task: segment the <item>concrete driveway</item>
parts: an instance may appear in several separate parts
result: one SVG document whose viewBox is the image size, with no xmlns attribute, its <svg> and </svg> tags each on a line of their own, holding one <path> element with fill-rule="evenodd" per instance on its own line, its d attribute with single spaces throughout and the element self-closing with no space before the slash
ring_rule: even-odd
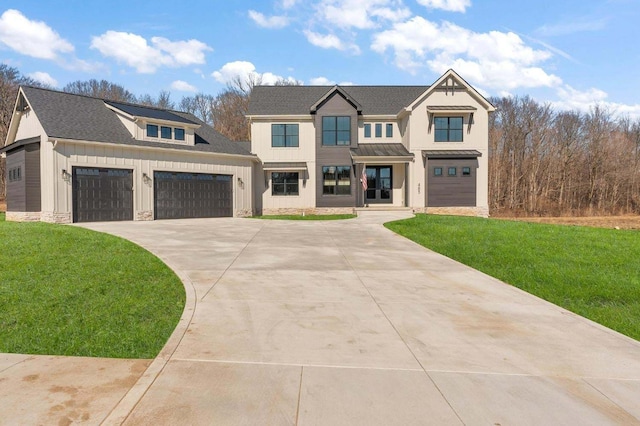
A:
<svg viewBox="0 0 640 426">
<path fill-rule="evenodd" d="M 358 219 L 327 222 L 274 221 L 249 219 L 214 219 L 90 224 L 88 228 L 123 236 L 154 252 L 179 274 L 186 286 L 188 298 L 184 317 L 161 354 L 128 391 L 106 418 L 105 424 L 196 424 L 441 425 L 640 424 L 640 343 L 589 321 L 421 247 L 385 229 L 380 223 L 405 213 L 366 213 Z"/>
</svg>

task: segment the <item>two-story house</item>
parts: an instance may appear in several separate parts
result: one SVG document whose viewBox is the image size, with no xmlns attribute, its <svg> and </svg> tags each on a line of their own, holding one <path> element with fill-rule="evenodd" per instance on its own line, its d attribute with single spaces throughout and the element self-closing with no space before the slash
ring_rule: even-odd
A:
<svg viewBox="0 0 640 426">
<path fill-rule="evenodd" d="M 359 207 L 409 208 L 416 212 L 488 215 L 488 114 L 495 109 L 485 98 L 453 71 L 449 70 L 431 86 L 262 86 L 254 87 L 248 115 L 251 125 L 251 150 L 261 161 L 254 177 L 255 207 L 261 214 L 350 212 Z"/>
</svg>

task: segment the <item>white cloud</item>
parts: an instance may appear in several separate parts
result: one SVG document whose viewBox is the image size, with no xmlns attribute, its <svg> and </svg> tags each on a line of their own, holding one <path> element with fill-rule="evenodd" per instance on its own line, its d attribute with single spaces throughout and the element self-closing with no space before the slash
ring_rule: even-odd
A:
<svg viewBox="0 0 640 426">
<path fill-rule="evenodd" d="M 476 85 L 505 90 L 510 90 L 519 87 L 554 87 L 563 83 L 559 77 L 548 73 L 538 65 L 553 56 L 548 50 L 537 50 L 527 46 L 517 34 L 510 32 L 491 31 L 486 33 L 477 33 L 445 21 L 439 24 L 427 20 L 419 15 L 405 22 L 394 24 L 392 28 L 374 35 L 371 49 L 383 55 L 388 50 L 393 51 L 395 63 L 399 68 L 414 73 L 426 67 L 439 74 L 450 68 L 454 69 Z"/>
<path fill-rule="evenodd" d="M 560 110 L 573 110 L 587 113 L 591 111 L 595 106 L 599 106 L 609 111 L 615 116 L 628 116 L 633 119 L 640 119 L 640 104 L 635 104 L 631 105 L 608 101 L 608 94 L 602 90 L 597 88 L 590 88 L 584 91 L 577 90 L 566 83 L 557 89 L 557 95 L 559 100 L 550 102 L 553 108 Z"/>
<path fill-rule="evenodd" d="M 57 80 L 47 73 L 38 71 L 39 72 L 35 72 L 28 74 L 28 77 L 32 78 L 32 79 L 51 87 L 55 87 L 59 86 Z"/>
<path fill-rule="evenodd" d="M 321 76 L 319 77 L 312 78 L 311 77 L 310 82 L 311 85 L 324 86 L 330 85 L 331 86 L 335 85 L 335 81 L 330 80 L 325 77 Z"/>
<path fill-rule="evenodd" d="M 344 29 L 354 28 L 359 29 L 367 29 L 376 27 L 380 25 L 382 21 L 390 21 L 395 22 L 408 18 L 412 13 L 404 6 L 400 0 L 322 0 L 316 7 L 316 11 L 321 20 L 327 23 L 329 27 L 338 27 Z"/>
<path fill-rule="evenodd" d="M 213 49 L 198 40 L 178 41 L 174 42 L 162 37 L 151 37 L 151 45 L 141 36 L 131 33 L 108 31 L 102 35 L 92 38 L 91 48 L 98 50 L 104 56 L 113 58 L 120 62 L 132 67 L 139 73 L 154 73 L 160 66 L 177 67 L 205 63 L 205 52 Z"/>
<path fill-rule="evenodd" d="M 295 6 L 299 1 L 300 0 L 282 0 L 281 4 L 282 8 L 287 9 L 289 9 Z"/>
<path fill-rule="evenodd" d="M 170 86 L 171 89 L 174 90 L 185 92 L 197 92 L 197 88 L 194 86 L 182 80 L 177 80 L 173 82 L 172 82 Z"/>
<path fill-rule="evenodd" d="M 37 58 L 53 60 L 58 58 L 59 53 L 68 53 L 74 51 L 74 46 L 58 34 L 45 23 L 41 21 L 30 20 L 23 15 L 20 11 L 12 9 L 7 9 L 0 17 L 0 44 L 4 44 L 18 53 Z"/>
<path fill-rule="evenodd" d="M 211 74 L 214 79 L 220 83 L 225 84 L 229 84 L 238 79 L 242 82 L 257 82 L 263 85 L 273 85 L 280 81 L 296 82 L 296 79 L 290 76 L 285 78 L 270 72 L 261 73 L 257 72 L 255 65 L 253 63 L 246 61 L 234 61 L 224 65 L 218 70 Z"/>
<path fill-rule="evenodd" d="M 467 8 L 471 6 L 471 0 L 417 0 L 418 3 L 428 8 L 433 9 L 438 9 L 446 11 L 455 12 L 460 12 L 464 13 Z"/>
<path fill-rule="evenodd" d="M 544 25 L 536 29 L 535 33 L 541 36 L 549 37 L 567 35 L 582 32 L 590 32 L 602 30 L 607 26 L 608 18 L 601 17 L 596 19 L 594 19 L 587 17 L 582 17 L 574 20 L 566 20 L 559 23 L 548 25 Z"/>
<path fill-rule="evenodd" d="M 334 34 L 328 34 L 324 35 L 309 30 L 305 30 L 304 33 L 310 43 L 318 47 L 325 49 L 336 49 L 342 51 L 350 51 L 355 54 L 359 54 L 360 50 L 358 46 L 354 44 L 350 43 L 346 43 L 342 41 L 339 37 Z"/>
<path fill-rule="evenodd" d="M 264 28 L 277 29 L 283 28 L 287 26 L 289 22 L 287 17 L 283 16 L 275 16 L 267 17 L 263 14 L 259 12 L 253 10 L 249 10 L 248 13 L 249 17 L 259 26 Z"/>
</svg>

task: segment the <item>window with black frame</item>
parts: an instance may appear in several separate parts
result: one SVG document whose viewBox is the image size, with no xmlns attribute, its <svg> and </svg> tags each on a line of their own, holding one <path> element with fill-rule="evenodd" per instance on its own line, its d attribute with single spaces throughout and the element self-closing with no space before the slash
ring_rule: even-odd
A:
<svg viewBox="0 0 640 426">
<path fill-rule="evenodd" d="M 272 190 L 272 195 L 277 196 L 290 196 L 299 195 L 299 172 L 271 172 Z"/>
<path fill-rule="evenodd" d="M 325 166 L 322 168 L 323 176 L 323 195 L 351 195 L 351 166 Z"/>
<path fill-rule="evenodd" d="M 327 146 L 342 146 L 351 144 L 351 118 L 348 116 L 326 116 L 322 118 L 322 145 Z"/>
<path fill-rule="evenodd" d="M 299 124 L 272 124 L 272 147 L 299 147 Z"/>
<path fill-rule="evenodd" d="M 463 117 L 434 117 L 435 138 L 435 142 L 463 142 Z"/>
</svg>

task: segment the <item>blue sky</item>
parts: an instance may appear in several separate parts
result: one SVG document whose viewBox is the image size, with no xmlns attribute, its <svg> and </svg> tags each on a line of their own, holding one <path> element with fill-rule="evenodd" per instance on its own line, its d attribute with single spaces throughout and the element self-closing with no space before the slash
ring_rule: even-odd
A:
<svg viewBox="0 0 640 426">
<path fill-rule="evenodd" d="M 292 78 L 307 84 L 430 84 L 451 67 L 485 95 L 529 95 L 539 101 L 551 103 L 558 108 L 586 110 L 596 102 L 609 108 L 615 113 L 640 117 L 640 49 L 638 45 L 640 10 L 639 0 L 565 0 L 561 1 L 465 0 L 328 0 L 220 1 L 214 0 L 164 1 L 23 0 L 19 2 L 4 2 L 0 12 L 0 61 L 19 69 L 22 73 L 60 88 L 74 80 L 105 79 L 122 85 L 137 95 L 169 90 L 174 101 L 197 92 L 216 94 L 235 76 L 259 75 L 267 85 L 279 78 Z"/>
</svg>

